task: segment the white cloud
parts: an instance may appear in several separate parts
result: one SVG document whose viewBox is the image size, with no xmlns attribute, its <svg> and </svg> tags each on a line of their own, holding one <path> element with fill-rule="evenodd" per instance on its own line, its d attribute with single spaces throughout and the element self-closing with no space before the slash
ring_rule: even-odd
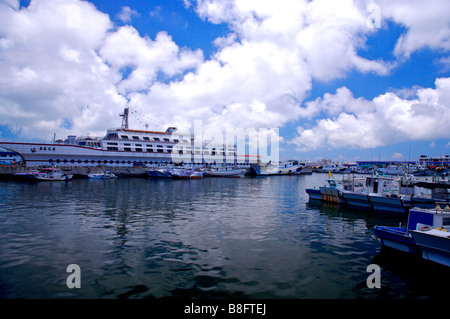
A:
<svg viewBox="0 0 450 319">
<path fill-rule="evenodd" d="M 197 11 L 200 16 L 214 23 L 227 23 L 239 38 L 247 43 L 256 43 L 264 41 L 268 41 L 280 48 L 288 50 L 307 63 L 308 68 L 303 71 L 309 76 L 322 80 L 331 80 L 345 75 L 349 70 L 354 69 L 362 73 L 373 72 L 384 75 L 388 73 L 391 67 L 390 65 L 381 61 L 368 60 L 358 56 L 357 49 L 363 46 L 365 39 L 365 35 L 373 31 L 366 26 L 367 15 L 366 8 L 348 0 L 341 1 L 325 0 L 308 1 L 286 0 L 275 2 L 269 0 L 261 1 L 230 1 L 198 0 L 197 5 Z"/>
<path fill-rule="evenodd" d="M 17 122 L 25 136 L 48 138 L 55 132 L 62 135 L 66 130 L 60 126 L 67 119 L 73 122 L 73 130 L 80 132 L 97 132 L 99 122 L 110 121 L 112 115 L 116 114 L 125 101 L 117 93 L 113 83 L 117 80 L 116 76 L 96 53 L 112 25 L 108 16 L 100 12 L 89 2 L 71 0 L 63 1 L 49 1 L 41 0 L 31 2 L 27 8 L 19 9 L 0 1 L 0 32 L 2 40 L 2 48 L 0 52 L 0 68 L 2 75 L 0 79 L 0 125 L 13 125 Z"/>
<path fill-rule="evenodd" d="M 413 52 L 427 47 L 436 50 L 450 50 L 450 26 L 449 22 L 450 10 L 450 2 L 446 0 L 432 0 L 428 1 L 416 0 L 409 1 L 397 0 L 377 0 L 380 5 L 382 17 L 385 19 L 389 19 L 407 28 L 407 32 L 399 38 L 395 47 L 394 53 L 399 57 L 408 58 Z"/>
<path fill-rule="evenodd" d="M 139 16 L 139 13 L 135 10 L 127 6 L 124 6 L 118 14 L 117 16 L 122 22 L 127 23 L 131 22 L 133 16 Z"/>
<path fill-rule="evenodd" d="M 132 72 L 123 80 L 118 85 L 119 92 L 124 93 L 141 90 L 149 89 L 157 77 L 159 71 L 170 77 L 180 73 L 187 69 L 195 68 L 203 62 L 203 56 L 201 50 L 193 51 L 180 49 L 166 32 L 162 32 L 158 33 L 154 41 L 146 37 L 141 37 L 136 29 L 131 26 L 125 26 L 120 28 L 115 32 L 110 34 L 106 39 L 103 46 L 100 51 L 101 56 L 117 71 L 127 68 L 131 68 Z"/>
<path fill-rule="evenodd" d="M 393 154 L 392 157 L 394 159 L 399 160 L 405 157 L 404 156 L 404 155 L 398 152 L 397 152 Z"/>
<path fill-rule="evenodd" d="M 437 61 L 443 67 L 441 71 L 442 72 L 446 72 L 450 71 L 450 56 L 448 56 L 443 58 L 442 58 Z"/>
<path fill-rule="evenodd" d="M 232 32 L 214 41 L 217 51 L 210 60 L 204 61 L 181 79 L 168 83 L 154 82 L 151 86 L 151 90 L 130 94 L 131 105 L 137 106 L 152 105 L 151 113 L 159 119 L 168 119 L 167 114 L 173 114 L 171 121 L 178 121 L 177 114 L 184 114 L 178 118 L 186 125 L 196 119 L 201 119 L 213 126 L 268 127 L 278 127 L 298 118 L 306 111 L 298 106 L 311 88 L 312 79 L 329 80 L 344 76 L 353 69 L 363 73 L 372 72 L 383 75 L 389 73 L 390 65 L 382 61 L 368 60 L 358 56 L 357 50 L 364 45 L 365 36 L 373 31 L 366 26 L 367 13 L 364 6 L 355 6 L 352 1 L 340 1 L 317 0 L 312 2 L 284 0 L 280 2 L 266 1 L 230 1 L 200 0 L 195 3 L 186 1 L 186 6 L 193 6 L 200 17 L 213 23 L 226 23 Z M 155 77 L 149 77 L 145 85 L 143 79 L 137 81 L 143 88 L 153 81 Z M 132 74 L 140 70 L 139 66 Z"/>
<path fill-rule="evenodd" d="M 24 134 L 42 136 L 67 132 L 67 126 L 74 133 L 104 133 L 105 123 L 118 123 L 117 115 L 127 102 L 138 112 L 159 122 L 188 127 L 197 119 L 203 120 L 206 127 L 276 128 L 299 118 L 318 119 L 313 127 L 298 128 L 299 137 L 293 141 L 301 150 L 314 149 L 323 145 L 361 147 L 374 147 L 399 140 L 426 138 L 436 139 L 450 132 L 441 126 L 448 117 L 448 79 L 437 80 L 435 89 L 410 88 L 408 97 L 396 92 L 386 93 L 372 100 L 357 98 L 345 87 L 301 106 L 314 81 L 329 81 L 346 76 L 349 72 L 370 73 L 387 76 L 396 62 L 364 58 L 357 53 L 366 45 L 366 38 L 378 30 L 367 27 L 367 5 L 372 2 L 380 5 L 382 16 L 406 27 L 406 32 L 398 42 L 395 51 L 398 57 L 404 57 L 424 47 L 448 51 L 448 1 L 433 0 L 431 5 L 420 1 L 284 0 L 212 0 L 184 1 L 185 7 L 194 9 L 200 17 L 212 23 L 226 23 L 231 32 L 215 40 L 216 51 L 210 59 L 205 60 L 201 50 L 179 47 L 168 33 L 160 31 L 154 39 L 140 33 L 132 26 L 114 27 L 108 16 L 100 12 L 90 2 L 75 0 L 36 0 L 20 10 L 17 1 L 8 0 L 0 3 L 0 125 L 19 123 Z M 124 6 L 118 16 L 123 22 L 129 22 L 138 12 Z M 440 112 L 443 117 L 435 117 L 432 112 Z M 325 113 L 329 118 L 319 119 Z"/>
<path fill-rule="evenodd" d="M 298 136 L 289 141 L 297 146 L 300 151 L 307 151 L 329 146 L 337 148 L 345 147 L 358 148 L 365 148 L 376 147 L 406 141 L 439 139 L 450 137 L 450 128 L 448 124 L 450 120 L 450 78 L 436 79 L 435 89 L 425 88 L 416 89 L 416 99 L 404 99 L 391 92 L 378 96 L 371 101 L 359 98 L 355 99 L 347 88 L 339 88 L 335 95 L 325 94 L 324 98 L 319 98 L 314 101 L 307 103 L 305 114 L 321 112 L 328 114 L 329 118 L 318 120 L 312 128 L 298 127 Z"/>
</svg>

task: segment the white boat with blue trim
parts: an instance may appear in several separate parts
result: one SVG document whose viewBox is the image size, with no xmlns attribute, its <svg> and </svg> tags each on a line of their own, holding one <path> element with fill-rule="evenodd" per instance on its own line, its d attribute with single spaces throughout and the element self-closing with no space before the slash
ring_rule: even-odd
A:
<svg viewBox="0 0 450 319">
<path fill-rule="evenodd" d="M 258 176 L 266 176 L 287 175 L 291 175 L 295 174 L 301 170 L 303 166 L 299 162 L 294 160 L 295 161 L 289 161 L 281 162 L 277 163 L 269 162 L 263 165 L 257 164 L 250 166 L 250 174 Z"/>
<path fill-rule="evenodd" d="M 100 172 L 89 174 L 87 176 L 92 179 L 113 179 L 118 177 L 115 174 L 108 171 L 100 171 Z"/>
<path fill-rule="evenodd" d="M 13 175 L 18 179 L 26 180 L 31 181 L 67 181 L 72 179 L 73 175 L 68 175 L 62 172 L 61 169 L 54 167 L 46 167 L 38 170 L 34 170 L 29 172 L 23 173 L 18 173 Z"/>
<path fill-rule="evenodd" d="M 374 226 L 374 233 L 380 238 L 383 247 L 387 247 L 404 252 L 418 255 L 427 260 L 433 261 L 450 267 L 450 207 L 441 208 L 439 205 L 434 209 L 412 208 L 409 212 L 407 227 Z"/>
</svg>

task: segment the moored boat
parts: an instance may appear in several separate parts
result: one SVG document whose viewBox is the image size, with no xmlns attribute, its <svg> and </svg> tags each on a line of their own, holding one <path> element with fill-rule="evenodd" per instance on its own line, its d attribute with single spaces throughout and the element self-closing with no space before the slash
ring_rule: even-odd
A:
<svg viewBox="0 0 450 319">
<path fill-rule="evenodd" d="M 341 204 L 345 204 L 346 202 L 345 198 L 343 197 L 343 193 L 348 192 L 358 192 L 362 189 L 363 185 L 363 179 L 348 175 L 348 177 L 344 178 L 340 181 L 335 180 L 330 170 L 329 174 L 329 178 L 327 180 L 328 185 L 320 187 L 318 190 L 314 188 L 309 188 L 305 189 L 311 199 L 320 199 L 327 202 L 331 202 Z"/>
<path fill-rule="evenodd" d="M 450 264 L 450 234 L 448 231 L 450 228 L 450 209 L 447 207 L 443 209 L 439 206 L 434 209 L 412 208 L 409 212 L 407 227 L 374 226 L 374 231 L 381 241 L 382 247 L 389 247 L 396 250 L 419 255 L 426 259 L 431 260 L 449 266 Z"/>
<path fill-rule="evenodd" d="M 450 183 L 447 181 L 417 181 L 414 185 L 414 193 L 411 198 L 412 206 L 426 208 L 432 208 L 438 205 L 444 206 L 450 203 Z"/>
<path fill-rule="evenodd" d="M 285 161 L 287 162 L 274 163 L 270 162 L 264 165 L 252 165 L 250 169 L 250 174 L 258 176 L 270 176 L 285 175 L 289 175 L 301 170 L 302 166 L 300 165 L 298 161 Z"/>
<path fill-rule="evenodd" d="M 323 166 L 317 168 L 316 171 L 320 173 L 329 173 L 327 172 L 336 173 L 342 173 L 347 172 L 347 167 L 340 163 L 333 163 Z"/>
<path fill-rule="evenodd" d="M 237 168 L 229 167 L 231 168 L 225 167 L 227 168 L 210 168 L 205 170 L 204 172 L 204 176 L 207 177 L 230 177 L 237 178 L 244 177 L 244 176 L 247 171 L 246 169 Z"/>
<path fill-rule="evenodd" d="M 374 175 L 365 178 L 365 182 L 363 187 L 356 191 L 342 191 L 341 193 L 349 206 L 371 209 L 377 211 L 402 214 L 406 213 L 411 206 L 411 196 L 413 192 L 414 183 L 409 175 L 398 178 Z"/>
<path fill-rule="evenodd" d="M 171 175 L 173 180 L 174 179 L 199 179 L 203 178 L 203 172 L 198 172 L 193 168 L 175 168 L 170 170 Z"/>
<path fill-rule="evenodd" d="M 108 171 L 100 171 L 100 172 L 89 174 L 88 173 L 88 178 L 95 179 L 113 179 L 118 177 L 115 174 Z"/>
<path fill-rule="evenodd" d="M 398 214 L 406 214 L 412 206 L 412 201 L 411 199 L 414 192 L 414 182 L 411 175 L 406 174 L 397 178 L 389 179 L 387 185 L 383 191 L 369 194 L 369 200 L 375 211 L 380 211 Z"/>
<path fill-rule="evenodd" d="M 72 179 L 73 175 L 68 175 L 62 172 L 59 168 L 53 167 L 49 167 L 47 168 L 42 168 L 38 170 L 34 170 L 27 173 L 23 173 L 15 174 L 15 176 L 21 179 L 23 179 L 31 181 L 67 181 L 71 179 Z"/>
<path fill-rule="evenodd" d="M 151 169 L 147 170 L 147 173 L 149 177 L 164 178 L 172 178 L 172 176 L 171 169 L 167 168 L 158 168 L 154 169 Z"/>
</svg>

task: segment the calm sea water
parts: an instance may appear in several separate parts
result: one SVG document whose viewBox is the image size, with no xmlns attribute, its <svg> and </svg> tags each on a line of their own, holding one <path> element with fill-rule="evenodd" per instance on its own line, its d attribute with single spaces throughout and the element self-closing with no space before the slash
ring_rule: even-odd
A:
<svg viewBox="0 0 450 319">
<path fill-rule="evenodd" d="M 376 225 L 398 225 L 402 220 L 397 217 L 369 214 L 365 211 L 353 210 L 309 202 L 304 188 L 324 185 L 327 174 L 233 179 L 209 178 L 189 181 L 137 178 L 110 180 L 73 180 L 69 182 L 35 183 L 0 181 L 0 298 L 154 298 L 170 297 L 193 298 L 422 298 L 441 296 L 439 288 L 448 277 L 447 269 L 435 268 L 400 257 L 380 253 L 380 242 L 371 229 Z M 366 282 L 369 274 L 366 267 L 375 263 L 381 266 L 381 288 L 368 289 Z M 69 289 L 66 284 L 69 264 L 78 264 L 81 271 L 81 288 Z"/>
</svg>

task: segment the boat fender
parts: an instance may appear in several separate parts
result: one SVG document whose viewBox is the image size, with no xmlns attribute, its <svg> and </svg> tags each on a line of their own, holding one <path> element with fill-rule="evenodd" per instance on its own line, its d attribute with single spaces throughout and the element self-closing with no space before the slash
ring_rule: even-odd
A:
<svg viewBox="0 0 450 319">
<path fill-rule="evenodd" d="M 427 225 L 423 225 L 425 226 L 421 226 L 419 229 L 419 231 L 428 231 L 432 229 L 433 228 Z"/>
</svg>

